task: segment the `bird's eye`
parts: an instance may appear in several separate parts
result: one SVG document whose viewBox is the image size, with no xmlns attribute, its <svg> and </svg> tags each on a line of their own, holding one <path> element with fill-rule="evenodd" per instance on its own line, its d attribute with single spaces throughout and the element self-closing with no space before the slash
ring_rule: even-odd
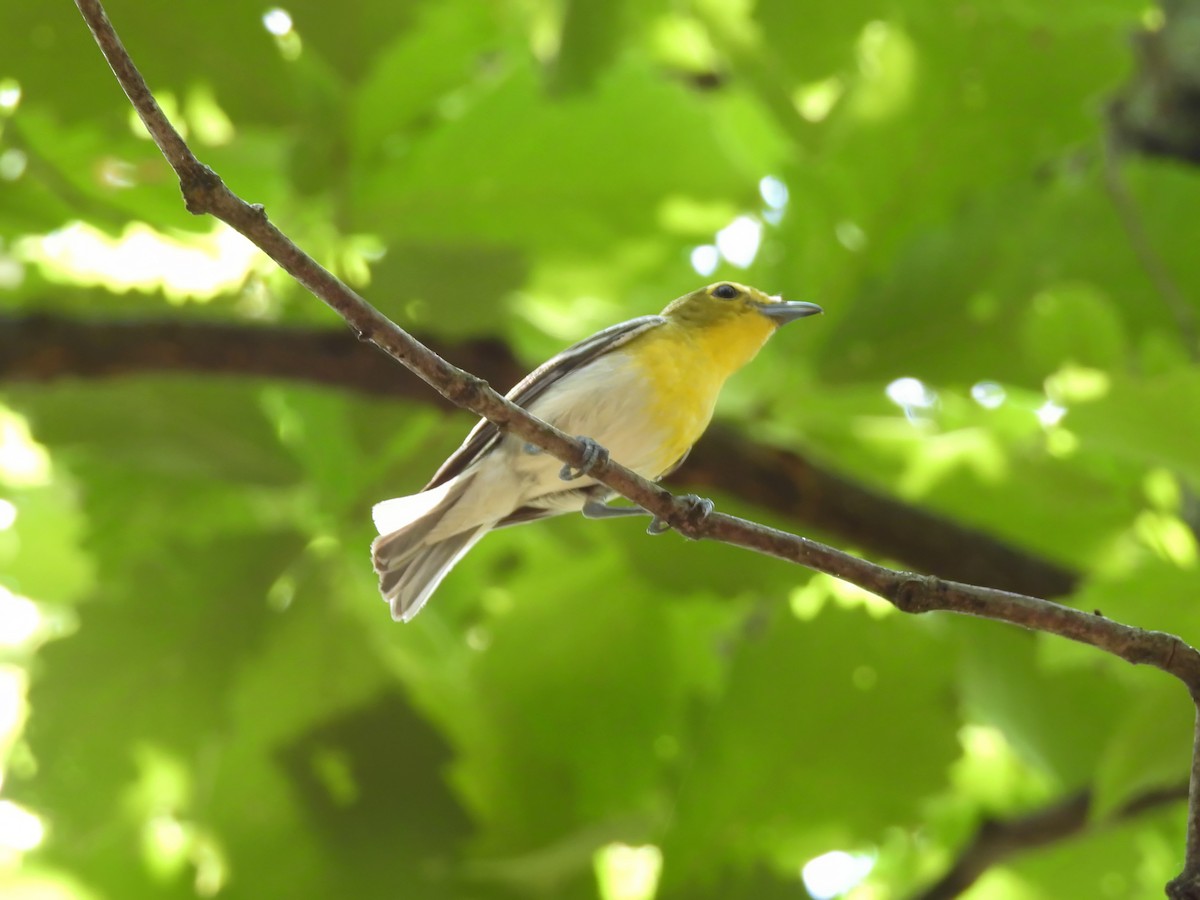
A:
<svg viewBox="0 0 1200 900">
<path fill-rule="evenodd" d="M 717 286 L 712 292 L 712 296 L 720 299 L 729 300 L 734 299 L 739 296 L 739 292 L 737 288 L 728 283 L 724 283 Z"/>
</svg>

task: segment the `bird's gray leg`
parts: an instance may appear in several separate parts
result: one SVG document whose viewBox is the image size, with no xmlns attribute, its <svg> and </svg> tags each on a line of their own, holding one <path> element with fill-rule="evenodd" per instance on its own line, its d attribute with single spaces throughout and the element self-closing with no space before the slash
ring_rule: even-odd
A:
<svg viewBox="0 0 1200 900">
<path fill-rule="evenodd" d="M 639 515 L 650 515 L 654 517 L 646 530 L 649 535 L 657 535 L 671 530 L 671 525 L 665 520 L 639 506 L 621 507 L 609 507 L 602 501 L 588 500 L 582 509 L 583 516 L 590 519 L 618 518 Z M 693 517 L 700 522 L 715 509 L 712 500 L 692 494 L 679 497 L 690 506 L 688 513 L 689 517 Z"/>
<path fill-rule="evenodd" d="M 563 481 L 571 481 L 590 473 L 599 465 L 607 461 L 609 456 L 608 451 L 594 440 L 585 436 L 577 436 L 576 439 L 584 446 L 584 456 L 583 461 L 579 468 L 575 469 L 569 464 L 564 464 L 558 475 Z"/>
<path fill-rule="evenodd" d="M 619 507 L 610 507 L 603 501 L 593 499 L 587 501 L 581 510 L 584 517 L 591 519 L 604 519 L 651 515 L 648 511 L 639 506 Z"/>
</svg>

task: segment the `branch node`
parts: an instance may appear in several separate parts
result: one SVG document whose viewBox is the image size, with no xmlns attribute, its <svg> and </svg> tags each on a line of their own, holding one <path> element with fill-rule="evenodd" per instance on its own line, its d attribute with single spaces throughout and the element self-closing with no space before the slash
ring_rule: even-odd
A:
<svg viewBox="0 0 1200 900">
<path fill-rule="evenodd" d="M 911 573 L 904 573 L 894 590 L 894 595 L 891 599 L 893 603 L 900 611 L 912 614 L 918 614 L 930 611 L 936 607 L 929 601 L 930 593 L 938 586 L 938 579 L 928 576 L 924 576 Z"/>
<path fill-rule="evenodd" d="M 210 168 L 202 163 L 197 162 L 180 173 L 180 186 L 187 211 L 195 215 L 206 215 L 214 210 L 214 198 L 219 191 L 224 189 L 224 184 L 218 175 Z"/>
<path fill-rule="evenodd" d="M 489 388 L 489 384 L 483 379 L 468 373 L 463 373 L 460 377 L 445 386 L 444 394 L 453 404 L 470 409 L 479 403 Z"/>
<path fill-rule="evenodd" d="M 693 540 L 698 540 L 702 535 L 707 518 L 714 511 L 715 506 L 712 500 L 693 494 L 688 494 L 676 499 L 676 506 L 683 506 L 683 512 L 681 526 L 678 530 L 687 538 Z"/>
<path fill-rule="evenodd" d="M 1167 884 L 1166 889 L 1166 894 L 1169 900 L 1193 900 L 1200 895 L 1200 875 L 1185 871 Z"/>
</svg>

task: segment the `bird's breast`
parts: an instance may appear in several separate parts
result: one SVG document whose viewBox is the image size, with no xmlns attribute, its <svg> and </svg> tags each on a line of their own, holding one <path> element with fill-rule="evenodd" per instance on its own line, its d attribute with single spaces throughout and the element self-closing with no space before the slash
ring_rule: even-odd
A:
<svg viewBox="0 0 1200 900">
<path fill-rule="evenodd" d="M 639 345 L 635 360 L 646 382 L 654 386 L 648 395 L 650 401 L 647 416 L 660 424 L 663 430 L 666 454 L 671 458 L 669 465 L 683 456 L 700 437 L 710 422 L 719 393 L 729 373 L 723 366 L 716 364 L 706 344 L 680 339 L 665 329 L 661 336 L 650 335 Z"/>
<path fill-rule="evenodd" d="M 657 389 L 645 372 L 623 348 L 602 356 L 564 377 L 549 391 L 530 406 L 531 412 L 569 434 L 591 437 L 609 451 L 612 458 L 645 477 L 656 478 L 672 465 L 681 453 L 673 455 L 672 422 L 660 415 L 655 395 Z"/>
</svg>

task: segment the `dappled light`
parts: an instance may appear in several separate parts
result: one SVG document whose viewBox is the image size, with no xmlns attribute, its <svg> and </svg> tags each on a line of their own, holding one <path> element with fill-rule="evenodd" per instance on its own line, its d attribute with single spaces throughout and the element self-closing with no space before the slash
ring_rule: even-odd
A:
<svg viewBox="0 0 1200 900">
<path fill-rule="evenodd" d="M 262 19 L 264 27 L 274 36 L 281 37 L 292 31 L 293 27 L 293 19 L 287 11 L 277 7 L 271 9 L 264 13 Z"/>
<path fill-rule="evenodd" d="M 0 78 L 0 114 L 5 115 L 13 113 L 19 105 L 22 95 L 22 91 L 19 82 L 11 78 Z"/>
<path fill-rule="evenodd" d="M 804 864 L 801 873 L 804 886 L 814 900 L 829 900 L 846 895 L 864 880 L 870 873 L 875 861 L 873 856 L 865 854 L 854 854 L 839 850 L 834 850 L 816 857 Z"/>
<path fill-rule="evenodd" d="M 938 394 L 918 379 L 906 375 L 891 382 L 884 389 L 888 399 L 902 410 L 907 418 L 914 423 L 925 420 L 924 413 L 934 409 L 938 402 Z"/>
<path fill-rule="evenodd" d="M 988 381 L 981 381 L 971 386 L 970 395 L 980 406 L 986 409 L 996 409 L 1003 405 L 1007 397 L 1007 393 L 1002 385 Z"/>
<path fill-rule="evenodd" d="M 0 857 L 12 853 L 26 853 L 35 849 L 41 844 L 45 836 L 45 827 L 41 820 L 33 813 L 10 801 L 0 800 Z"/>
<path fill-rule="evenodd" d="M 711 244 L 706 244 L 694 248 L 689 256 L 692 267 L 699 275 L 707 277 L 713 274 L 720 263 L 721 254 L 717 247 Z"/>
<path fill-rule="evenodd" d="M 747 268 L 753 263 L 758 252 L 762 236 L 762 225 L 757 219 L 747 216 L 740 216 L 724 228 L 717 232 L 715 241 L 716 247 L 721 256 L 733 266 L 743 269 Z"/>
<path fill-rule="evenodd" d="M 44 484 L 50 476 L 50 458 L 45 448 L 34 440 L 24 417 L 0 405 L 0 482 L 10 486 L 30 486 Z M 7 505 L 15 508 L 15 504 L 6 500 Z"/>
<path fill-rule="evenodd" d="M 28 644 L 42 626 L 42 618 L 36 603 L 28 598 L 15 594 L 0 585 L 0 647 L 20 648 Z M 15 521 L 16 508 L 9 505 L 12 516 L 6 523 L 3 518 L 4 510 L 0 506 L 0 531 L 12 526 Z"/>
<path fill-rule="evenodd" d="M 276 46 L 284 59 L 295 60 L 300 57 L 303 47 L 301 39 L 295 28 L 292 17 L 289 12 L 281 8 L 275 7 L 268 10 L 262 17 L 262 24 L 275 40 Z"/>
<path fill-rule="evenodd" d="M 369 555 L 375 501 L 412 494 L 470 518 L 508 488 L 499 476 L 482 495 L 418 493 L 476 424 L 393 358 L 418 352 L 376 318 L 340 318 L 325 305 L 327 274 L 277 250 L 300 284 L 233 228 L 204 216 L 224 194 L 205 168 L 168 165 L 71 3 L 0 4 L 0 896 L 21 900 L 180 897 L 472 900 L 951 900 L 1157 897 L 1184 865 L 1194 708 L 1172 675 L 1195 655 L 1200 554 L 1200 261 L 1194 232 L 1200 194 L 1190 27 L 1200 6 L 1131 0 L 879 5 L 756 0 L 615 4 L 534 0 L 295 3 L 114 4 L 108 14 L 162 109 L 199 160 L 246 203 L 230 221 L 252 236 L 268 221 L 395 323 L 478 380 L 448 384 L 471 407 L 575 343 L 709 286 L 703 320 L 749 322 L 748 331 L 704 331 L 670 319 L 678 344 L 645 341 L 623 369 L 605 338 L 584 346 L 589 383 L 562 403 L 636 447 L 705 431 L 671 449 L 664 489 L 713 500 L 661 520 L 562 515 L 524 524 L 581 486 L 524 436 L 487 445 L 506 477 L 544 466 L 549 493 L 525 499 L 449 573 L 418 618 L 393 623 Z M 751 297 L 818 303 L 823 313 L 777 329 L 785 309 Z M 753 358 L 728 379 L 709 422 L 705 397 L 733 353 Z"/>
<path fill-rule="evenodd" d="M 28 157 L 24 152 L 15 148 L 11 148 L 0 153 L 0 179 L 7 181 L 14 181 L 20 178 L 26 170 L 28 163 Z"/>
<path fill-rule="evenodd" d="M 1066 407 L 1052 400 L 1048 399 L 1036 409 L 1036 413 L 1038 420 L 1043 426 L 1050 427 L 1055 426 L 1062 422 L 1068 411 Z"/>
<path fill-rule="evenodd" d="M 38 266 L 48 280 L 103 286 L 115 292 L 131 290 L 160 291 L 173 301 L 205 300 L 237 288 L 244 283 L 260 259 L 258 251 L 242 237 L 226 227 L 218 225 L 205 235 L 169 236 L 143 224 L 130 224 L 119 238 L 113 238 L 84 223 L 74 223 L 44 236 L 21 238 L 18 247 L 20 255 L 28 263 Z"/>
<path fill-rule="evenodd" d="M 597 882 L 601 900 L 654 900 L 662 863 L 661 850 L 654 846 L 631 846 L 620 844 L 611 844 L 597 850 L 596 858 Z"/>
<path fill-rule="evenodd" d="M 909 102 L 915 87 L 918 71 L 918 52 L 911 39 L 899 22 L 876 20 L 865 24 L 857 43 L 858 80 L 850 100 L 852 112 L 863 119 L 876 120 L 899 114 Z"/>
</svg>

